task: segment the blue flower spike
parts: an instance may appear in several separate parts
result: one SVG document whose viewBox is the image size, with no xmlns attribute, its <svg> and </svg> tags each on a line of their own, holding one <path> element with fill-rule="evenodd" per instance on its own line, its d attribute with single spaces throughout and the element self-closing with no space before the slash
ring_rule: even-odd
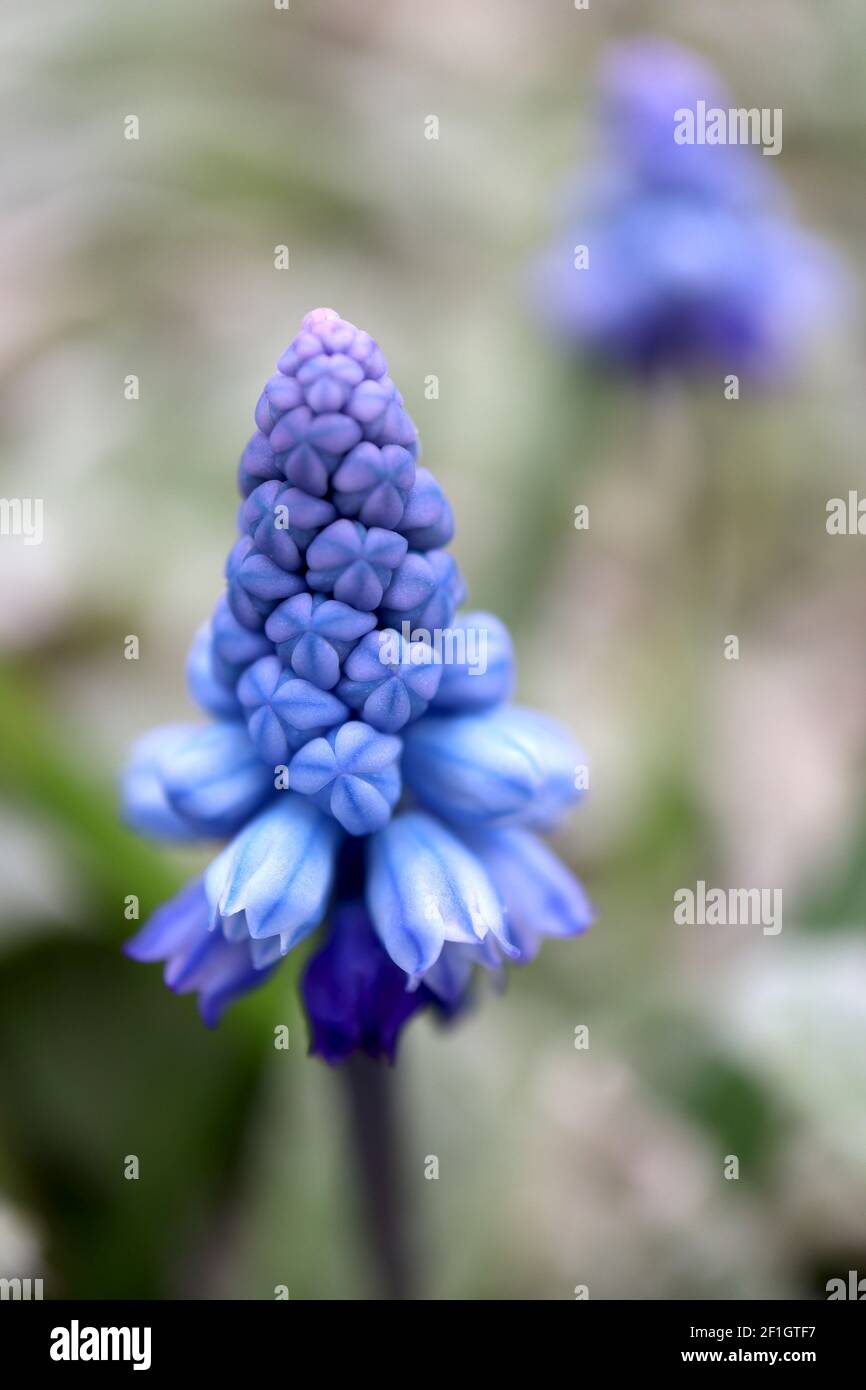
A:
<svg viewBox="0 0 866 1390">
<path fill-rule="evenodd" d="M 182 842 L 205 837 L 228 841 L 201 877 L 159 910 L 125 948 L 132 960 L 164 962 L 166 983 L 179 993 L 196 993 L 202 1018 L 213 1027 L 227 1006 L 264 982 L 304 938 L 323 930 L 301 985 L 314 1052 L 333 1065 L 358 1052 L 393 1062 L 402 1028 L 419 1012 L 452 1021 L 464 1012 L 481 976 L 502 982 L 508 965 L 532 960 L 544 938 L 579 935 L 594 916 L 581 885 L 534 833 L 556 823 L 577 798 L 582 756 L 569 735 L 544 716 L 508 705 L 514 682 L 514 652 L 506 627 L 490 613 L 457 613 L 466 588 L 448 547 L 454 515 L 434 475 L 418 464 L 418 435 L 375 340 L 326 308 L 309 313 L 268 380 L 255 408 L 256 430 L 240 457 L 238 534 L 226 565 L 226 590 L 192 644 L 187 664 L 188 689 L 211 723 L 157 728 L 136 743 L 123 782 L 123 814 L 137 832 Z"/>
<path fill-rule="evenodd" d="M 637 37 L 612 46 L 601 66 L 599 105 L 603 152 L 596 165 L 575 175 L 562 224 L 535 268 L 532 290 L 540 318 L 565 346 L 634 376 L 746 373 L 761 386 L 789 379 L 820 331 L 840 315 L 848 277 L 833 252 L 797 224 L 768 160 L 738 142 L 711 143 L 690 135 L 684 120 L 702 110 L 734 110 L 737 106 L 721 80 L 695 53 L 661 38 Z M 586 247 L 590 258 L 577 260 Z"/>
</svg>

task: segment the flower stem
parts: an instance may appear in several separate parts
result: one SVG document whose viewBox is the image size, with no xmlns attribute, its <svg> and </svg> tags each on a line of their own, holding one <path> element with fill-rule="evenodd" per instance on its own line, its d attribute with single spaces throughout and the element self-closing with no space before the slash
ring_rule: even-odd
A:
<svg viewBox="0 0 866 1390">
<path fill-rule="evenodd" d="M 382 1297 L 391 1300 L 413 1299 L 415 1285 L 404 1199 L 396 1073 L 390 1068 L 356 1053 L 341 1067 L 348 1098 L 354 1162 L 358 1173 L 357 1185 L 369 1238 L 377 1264 Z"/>
</svg>

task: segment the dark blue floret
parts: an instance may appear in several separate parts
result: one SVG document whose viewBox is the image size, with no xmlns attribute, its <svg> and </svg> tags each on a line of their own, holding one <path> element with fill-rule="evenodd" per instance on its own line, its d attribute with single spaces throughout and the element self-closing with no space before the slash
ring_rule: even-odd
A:
<svg viewBox="0 0 866 1390">
<path fill-rule="evenodd" d="M 244 670 L 255 660 L 272 653 L 273 645 L 263 633 L 252 630 L 239 622 L 230 609 L 226 594 L 219 599 L 215 608 L 210 627 L 215 671 L 224 684 L 234 687 Z"/>
<path fill-rule="evenodd" d="M 304 585 L 301 577 L 284 569 L 267 555 L 257 549 L 249 536 L 243 536 L 234 546 L 227 560 L 228 602 L 235 617 L 242 625 L 255 631 L 263 628 L 267 617 L 280 601 L 303 590 Z"/>
<path fill-rule="evenodd" d="M 297 488 L 287 486 L 279 480 L 271 480 L 258 485 L 240 506 L 238 520 L 238 530 L 249 535 L 257 550 L 265 554 L 284 570 L 293 571 L 300 569 L 305 551 L 320 529 L 331 523 L 336 517 L 335 506 L 321 498 L 312 497 Z"/>
<path fill-rule="evenodd" d="M 322 497 L 327 493 L 331 476 L 343 454 L 360 441 L 362 434 L 359 424 L 339 412 L 317 415 L 306 406 L 301 406 L 283 415 L 270 433 L 269 442 L 274 454 L 278 456 L 283 473 L 287 480 L 312 495 Z"/>
<path fill-rule="evenodd" d="M 334 474 L 333 483 L 336 505 L 341 514 L 348 517 L 357 517 L 364 525 L 395 529 L 403 518 L 406 502 L 415 481 L 415 462 L 408 450 L 397 445 L 388 444 L 381 448 L 365 440 L 348 453 Z"/>
<path fill-rule="evenodd" d="M 399 739 L 378 732 L 364 722 L 356 720 L 344 723 L 327 734 L 307 742 L 293 758 L 289 768 L 291 788 L 310 797 L 322 809 L 334 817 L 350 835 L 359 836 L 370 834 L 387 824 L 401 791 L 399 760 L 402 747 Z"/>
<path fill-rule="evenodd" d="M 367 723 L 384 732 L 396 733 L 411 721 L 423 715 L 439 689 L 442 669 L 432 648 L 424 641 L 409 641 L 392 629 L 380 630 L 367 635 L 354 649 L 344 663 L 345 678 L 339 684 L 337 692 Z"/>
<path fill-rule="evenodd" d="M 237 692 L 246 716 L 249 733 L 264 762 L 272 768 L 287 763 L 291 754 L 305 743 L 344 721 L 348 713 L 347 706 L 330 693 L 284 669 L 278 657 L 264 657 L 245 672 L 238 685 Z"/>
<path fill-rule="evenodd" d="M 358 1050 L 375 1059 L 384 1058 L 393 1063 L 400 1031 L 413 1015 L 435 1003 L 435 996 L 423 986 L 412 992 L 407 991 L 405 974 L 394 964 L 381 945 L 362 902 L 341 904 L 335 911 L 326 944 L 309 960 L 301 987 L 311 1029 L 311 1051 L 332 1065 L 341 1062 Z"/>
<path fill-rule="evenodd" d="M 430 633 L 449 628 L 454 619 L 457 608 L 465 596 L 465 585 L 457 564 L 447 551 L 436 550 L 425 553 L 410 552 L 396 570 L 382 598 L 382 619 L 388 626 L 402 628 L 403 623 Z"/>
<path fill-rule="evenodd" d="M 308 570 L 307 581 L 311 589 L 333 593 L 335 598 L 362 611 L 376 610 L 383 601 L 383 595 L 406 554 L 408 543 L 405 538 L 392 531 L 377 527 L 368 529 L 358 522 L 341 519 L 325 529 L 310 546 L 307 555 Z"/>
<path fill-rule="evenodd" d="M 426 551 L 443 547 L 449 544 L 454 534 L 454 522 L 450 504 L 435 478 L 426 468 L 417 467 L 415 482 L 408 496 L 402 518 L 397 528 L 408 539 L 411 550 Z"/>
<path fill-rule="evenodd" d="M 326 690 L 336 686 L 340 678 L 341 665 L 360 639 L 376 625 L 375 615 L 318 594 L 304 592 L 280 604 L 266 621 L 266 634 L 274 643 L 283 665 L 292 669 L 295 674 Z"/>
<path fill-rule="evenodd" d="M 238 471 L 239 490 L 244 498 L 262 482 L 275 479 L 281 482 L 285 482 L 284 476 L 271 448 L 267 434 L 259 430 L 249 441 L 241 456 Z"/>
</svg>

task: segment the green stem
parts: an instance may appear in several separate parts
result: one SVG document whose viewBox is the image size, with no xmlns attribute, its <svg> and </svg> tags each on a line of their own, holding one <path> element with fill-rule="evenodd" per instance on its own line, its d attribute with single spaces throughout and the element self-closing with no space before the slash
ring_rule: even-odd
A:
<svg viewBox="0 0 866 1390">
<path fill-rule="evenodd" d="M 357 1189 L 361 1195 L 365 1222 L 376 1258 L 383 1297 L 390 1300 L 406 1300 L 415 1297 L 415 1280 L 407 1229 L 402 1170 L 400 1121 L 397 1100 L 397 1078 L 394 1070 L 357 1054 L 341 1067 L 347 1093 L 354 1161 L 357 1165 Z"/>
</svg>

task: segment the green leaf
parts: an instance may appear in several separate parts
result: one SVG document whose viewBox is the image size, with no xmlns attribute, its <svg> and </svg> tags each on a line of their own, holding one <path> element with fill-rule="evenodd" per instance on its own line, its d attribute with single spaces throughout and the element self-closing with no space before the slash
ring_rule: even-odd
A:
<svg viewBox="0 0 866 1390">
<path fill-rule="evenodd" d="M 237 1169 L 248 1121 L 254 1106 L 264 1048 L 241 1047 L 235 1029 L 205 1030 L 190 999 L 179 1000 L 164 988 L 158 974 L 122 957 L 113 946 L 45 938 L 4 960 L 0 979 L 0 1126 L 7 1175 L 14 1198 L 30 1210 L 49 1241 L 45 1253 L 49 1295 L 87 1298 L 195 1296 L 205 1275 L 197 1266 L 198 1246 L 219 1205 L 238 1190 Z M 124 1176 L 132 1156 L 138 1159 L 138 1179 Z"/>
</svg>

